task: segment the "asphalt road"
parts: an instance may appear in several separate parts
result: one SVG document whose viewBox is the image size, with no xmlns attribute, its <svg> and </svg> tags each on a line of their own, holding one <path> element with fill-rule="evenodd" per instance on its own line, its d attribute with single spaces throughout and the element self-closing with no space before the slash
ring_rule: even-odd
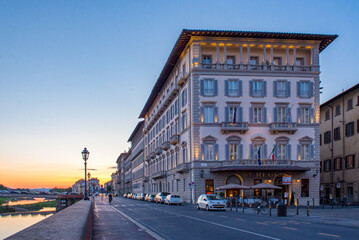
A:
<svg viewBox="0 0 359 240">
<path fill-rule="evenodd" d="M 118 197 L 112 203 L 112 207 L 125 216 L 138 222 L 165 239 L 204 239 L 208 240 L 215 239 L 298 239 L 358 239 L 359 233 L 359 228 L 347 227 L 307 222 L 290 217 L 274 217 L 250 214 L 246 214 L 239 212 L 232 212 L 196 210 L 193 205 L 171 206 L 146 202 Z"/>
</svg>

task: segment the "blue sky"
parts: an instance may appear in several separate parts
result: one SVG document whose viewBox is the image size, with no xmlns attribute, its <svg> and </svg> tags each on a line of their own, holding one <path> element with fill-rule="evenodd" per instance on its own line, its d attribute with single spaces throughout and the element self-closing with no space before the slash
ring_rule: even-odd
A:
<svg viewBox="0 0 359 240">
<path fill-rule="evenodd" d="M 65 186 L 82 177 L 83 162 L 80 153 L 85 145 L 90 151 L 89 168 L 98 169 L 91 174 L 104 180 L 109 178 L 118 155 L 129 146 L 127 140 L 136 124 L 138 116 L 180 33 L 183 28 L 317 33 L 340 35 L 338 39 L 322 52 L 320 58 L 323 93 L 321 97 L 321 103 L 359 82 L 355 67 L 359 54 L 359 13 L 359 1 L 185 1 L 6 1 L 0 0 L 0 165 L 0 183 L 11 186 Z"/>
</svg>

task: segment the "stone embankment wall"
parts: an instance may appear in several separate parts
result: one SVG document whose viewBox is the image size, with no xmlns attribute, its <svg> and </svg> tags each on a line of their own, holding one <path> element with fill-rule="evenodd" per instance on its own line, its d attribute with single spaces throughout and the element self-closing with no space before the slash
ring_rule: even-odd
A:
<svg viewBox="0 0 359 240">
<path fill-rule="evenodd" d="M 51 240 L 56 239 L 70 240 L 91 239 L 92 229 L 93 208 L 93 204 L 91 201 L 87 201 L 81 200 L 81 201 L 57 213 L 52 216 L 41 221 L 11 236 L 7 238 L 7 240 L 24 239 L 30 240 L 34 239 L 38 240 L 47 239 Z"/>
</svg>

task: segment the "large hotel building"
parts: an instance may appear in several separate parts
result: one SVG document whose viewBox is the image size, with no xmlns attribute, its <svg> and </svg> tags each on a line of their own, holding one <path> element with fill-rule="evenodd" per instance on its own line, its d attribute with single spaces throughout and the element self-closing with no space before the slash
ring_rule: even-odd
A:
<svg viewBox="0 0 359 240">
<path fill-rule="evenodd" d="M 143 148 L 143 175 L 141 183 L 136 182 L 141 192 L 152 193 L 165 191 L 180 195 L 187 202 L 195 202 L 200 194 L 216 192 L 215 188 L 231 183 L 235 183 L 249 186 L 264 183 L 281 186 L 282 190 L 271 191 L 271 197 L 286 199 L 288 203 L 298 198 L 300 204 L 306 204 L 307 200 L 315 199 L 315 205 L 319 204 L 320 169 L 319 144 L 320 135 L 319 124 L 320 110 L 319 99 L 320 79 L 319 55 L 338 35 L 261 32 L 197 30 L 183 30 L 180 35 L 139 117 L 145 121 L 135 128 L 130 140 L 138 136 L 137 130 L 142 128 Z M 243 191 L 246 196 L 253 195 L 260 198 L 262 190 Z M 224 194 L 231 196 L 239 194 L 236 190 L 227 190 Z M 132 191 L 136 192 L 132 185 Z"/>
</svg>

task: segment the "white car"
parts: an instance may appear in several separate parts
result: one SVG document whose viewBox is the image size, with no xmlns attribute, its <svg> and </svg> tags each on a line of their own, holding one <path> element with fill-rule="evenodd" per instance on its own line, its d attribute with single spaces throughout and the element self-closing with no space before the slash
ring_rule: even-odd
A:
<svg viewBox="0 0 359 240">
<path fill-rule="evenodd" d="M 180 196 L 178 195 L 167 195 L 164 201 L 164 203 L 169 205 L 172 204 L 180 205 L 182 204 L 182 200 Z"/>
<path fill-rule="evenodd" d="M 198 198 L 196 206 L 197 210 L 199 210 L 202 208 L 208 210 L 206 211 L 213 210 L 224 210 L 225 212 L 226 201 L 219 196 L 214 194 L 203 194 Z"/>
</svg>

